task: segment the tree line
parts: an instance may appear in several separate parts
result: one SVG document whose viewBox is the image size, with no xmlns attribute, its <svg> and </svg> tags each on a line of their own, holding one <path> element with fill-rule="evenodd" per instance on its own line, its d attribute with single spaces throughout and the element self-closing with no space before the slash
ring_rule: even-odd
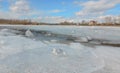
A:
<svg viewBox="0 0 120 73">
<path fill-rule="evenodd" d="M 17 24 L 30 25 L 37 25 L 38 23 L 37 22 L 33 22 L 30 20 L 25 20 L 27 19 L 23 20 L 13 19 L 0 19 L 0 24 L 13 24 L 17 25 Z"/>
<path fill-rule="evenodd" d="M 120 26 L 120 16 L 115 17 L 109 16 L 105 17 L 104 17 L 102 21 L 103 22 L 99 22 L 95 20 L 93 20 L 87 21 L 83 20 L 80 22 L 74 23 L 76 22 L 72 22 L 64 21 L 59 23 L 55 23 L 51 24 L 53 23 L 48 23 L 34 22 L 30 20 L 26 19 L 22 20 L 18 19 L 0 19 L 0 24 L 13 24 L 11 25 L 15 24 L 16 25 L 18 24 L 21 25 L 19 24 L 24 25 L 72 25 L 85 26 Z"/>
</svg>

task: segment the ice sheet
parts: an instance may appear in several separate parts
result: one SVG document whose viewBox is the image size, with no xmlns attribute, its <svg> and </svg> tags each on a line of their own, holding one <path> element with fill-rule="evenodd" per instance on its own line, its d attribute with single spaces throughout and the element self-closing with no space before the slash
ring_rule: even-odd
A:
<svg viewBox="0 0 120 73">
<path fill-rule="evenodd" d="M 55 41 L 45 41 L 37 40 L 33 39 L 17 33 L 21 33 L 21 32 L 17 30 L 9 29 L 6 28 L 1 30 L 0 31 L 0 73 L 118 73 L 120 72 L 119 67 L 120 69 L 120 47 L 100 46 L 97 45 L 92 47 L 86 46 L 80 43 L 74 42 L 68 44 L 60 43 L 56 43 L 57 40 L 55 38 Z M 75 27 L 74 30 L 77 31 L 77 32 L 73 34 L 69 31 L 67 30 L 72 30 L 72 27 L 64 27 L 65 33 L 63 31 L 61 34 L 67 34 L 79 36 L 87 36 L 85 37 L 92 35 L 92 37 L 92 38 L 97 36 L 99 35 L 93 35 L 94 34 L 93 31 L 96 30 L 100 31 L 99 36 L 100 34 L 104 34 L 105 33 L 101 32 L 104 29 L 108 31 L 109 30 L 111 31 L 104 35 L 100 35 L 105 37 L 106 39 L 109 34 L 111 36 L 107 39 L 110 40 L 112 37 L 112 40 L 116 41 L 118 39 L 119 41 L 119 34 L 118 32 L 120 31 L 118 28 L 114 28 L 112 29 L 104 27 L 105 28 L 95 28 L 84 27 L 84 29 L 80 27 Z M 32 27 L 26 26 L 22 28 L 22 26 L 19 26 L 19 30 L 20 29 L 34 29 L 37 27 L 37 31 L 38 29 L 39 28 L 36 26 Z M 50 27 L 49 31 L 52 31 L 56 33 L 60 33 L 63 28 L 59 26 L 60 27 L 56 26 L 61 30 L 54 31 Z M 43 30 L 41 26 L 39 29 L 39 30 Z M 114 32 L 114 33 L 113 37 L 112 34 L 110 32 Z M 84 33 L 80 31 L 83 29 Z M 49 28 L 44 26 L 45 29 Z M 90 29 L 91 29 L 91 31 L 87 31 Z M 18 27 L 18 26 L 14 27 L 14 28 Z M 40 35 L 39 38 L 41 38 Z M 88 38 L 91 39 L 91 37 Z M 66 33 L 69 32 L 71 33 Z"/>
</svg>

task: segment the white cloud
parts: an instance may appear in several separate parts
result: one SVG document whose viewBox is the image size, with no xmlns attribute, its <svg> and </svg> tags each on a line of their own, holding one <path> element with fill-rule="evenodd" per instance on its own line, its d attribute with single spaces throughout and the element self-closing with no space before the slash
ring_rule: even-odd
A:
<svg viewBox="0 0 120 73">
<path fill-rule="evenodd" d="M 39 11 L 31 11 L 30 4 L 29 6 L 29 1 L 27 0 L 7 0 L 8 2 L 9 4 L 10 2 L 10 7 L 9 5 L 10 10 L 6 11 L 2 10 L 0 12 L 0 18 L 9 19 L 20 19 L 29 18 L 33 16 L 33 15 L 37 15 L 42 13 Z"/>
<path fill-rule="evenodd" d="M 81 16 L 95 16 L 102 15 L 108 10 L 113 8 L 118 4 L 120 3 L 120 0 L 93 0 L 89 1 L 80 3 L 82 2 L 76 2 L 74 3 L 78 4 L 84 8 L 78 12 L 76 12 L 76 15 Z"/>
<path fill-rule="evenodd" d="M 15 1 L 16 2 L 12 1 L 10 8 L 11 11 L 17 13 L 25 13 L 30 11 L 30 6 L 28 1 L 26 0 L 17 0 Z"/>
<path fill-rule="evenodd" d="M 63 17 L 59 16 L 49 16 L 50 13 L 57 13 L 62 12 L 65 10 L 60 10 L 58 9 L 46 11 L 38 10 L 33 10 L 35 9 L 31 10 L 31 6 L 29 4 L 29 0 L 9 0 L 10 4 L 10 8 L 9 6 L 10 10 L 11 11 L 4 11 L 0 12 L 0 18 L 11 19 L 22 19 L 20 18 L 25 19 L 33 19 L 31 20 L 41 22 L 53 23 L 57 23 L 67 20 Z M 41 18 L 36 16 L 43 16 Z"/>
</svg>

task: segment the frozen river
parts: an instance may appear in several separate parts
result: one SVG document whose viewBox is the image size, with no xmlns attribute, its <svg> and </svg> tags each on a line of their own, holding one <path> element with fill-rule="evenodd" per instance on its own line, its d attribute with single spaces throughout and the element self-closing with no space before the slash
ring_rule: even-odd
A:
<svg viewBox="0 0 120 73">
<path fill-rule="evenodd" d="M 69 26 L 9 26 L 5 25 L 7 26 L 0 26 L 0 73 L 119 73 L 120 71 L 120 31 L 119 27 L 89 27 Z"/>
</svg>

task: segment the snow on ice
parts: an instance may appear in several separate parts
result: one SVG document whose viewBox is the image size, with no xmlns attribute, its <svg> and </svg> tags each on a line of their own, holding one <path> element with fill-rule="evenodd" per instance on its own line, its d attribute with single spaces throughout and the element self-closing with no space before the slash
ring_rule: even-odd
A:
<svg viewBox="0 0 120 73">
<path fill-rule="evenodd" d="M 7 26 L 0 29 L 0 73 L 119 73 L 120 71 L 120 47 L 116 47 L 107 45 L 98 45 L 89 43 L 90 40 L 96 39 L 103 40 L 102 42 L 109 42 L 111 43 L 117 41 L 117 44 L 119 44 L 120 38 L 119 39 L 120 35 L 119 32 L 120 32 L 119 28 L 115 27 L 107 28 L 109 27 L 76 27 L 66 26 L 68 27 L 58 26 L 30 26 Z M 47 34 L 43 34 L 38 36 L 34 35 L 34 34 L 33 30 L 41 31 L 41 30 L 53 32 L 48 34 L 50 34 L 48 37 L 42 36 Z M 66 39 L 65 34 L 68 35 L 73 36 L 70 38 L 77 37 L 79 41 L 75 41 L 61 40 L 68 43 L 64 44 L 66 43 L 59 43 L 60 39 Z M 57 37 L 54 39 L 51 35 L 54 34 L 52 33 L 59 34 L 63 37 Z M 27 30 L 25 31 L 21 31 L 21 29 Z M 40 37 L 41 38 L 44 37 L 41 41 Z M 92 41 L 92 42 L 96 42 L 97 41 Z M 28 38 L 31 37 L 32 35 L 32 38 Z M 33 40 L 36 39 L 37 37 L 37 40 Z M 74 32 L 71 31 L 75 30 L 74 31 Z M 64 30 L 65 32 L 62 31 Z M 75 40 L 77 39 L 72 39 Z M 83 41 L 85 42 L 80 42 Z"/>
</svg>

